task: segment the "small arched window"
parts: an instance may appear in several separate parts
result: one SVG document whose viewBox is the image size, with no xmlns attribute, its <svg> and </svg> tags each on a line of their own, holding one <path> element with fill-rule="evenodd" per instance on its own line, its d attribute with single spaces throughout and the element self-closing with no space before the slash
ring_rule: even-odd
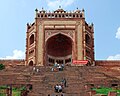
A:
<svg viewBox="0 0 120 96">
<path fill-rule="evenodd" d="M 30 37 L 30 45 L 34 43 L 34 36 L 33 33 Z"/>
<path fill-rule="evenodd" d="M 90 41 L 90 37 L 87 33 L 85 36 L 85 38 L 86 44 L 90 44 L 91 40 Z"/>
<path fill-rule="evenodd" d="M 33 66 L 33 61 L 30 61 L 29 64 L 29 66 Z"/>
<path fill-rule="evenodd" d="M 57 17 L 57 15 L 54 16 Z"/>
<path fill-rule="evenodd" d="M 59 16 L 60 17 L 61 17 L 60 13 Z"/>
</svg>

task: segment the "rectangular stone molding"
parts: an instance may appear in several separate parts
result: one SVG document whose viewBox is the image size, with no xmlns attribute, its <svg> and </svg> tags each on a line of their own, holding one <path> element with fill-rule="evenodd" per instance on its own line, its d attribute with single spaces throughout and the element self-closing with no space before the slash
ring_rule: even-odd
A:
<svg viewBox="0 0 120 96">
<path fill-rule="evenodd" d="M 53 20 L 51 21 L 44 21 L 44 24 L 48 25 L 46 24 L 53 25 L 51 24 L 57 25 L 61 25 L 65 24 L 68 25 L 72 24 L 76 24 L 76 21 L 59 21 L 55 20 L 57 21 Z"/>
</svg>

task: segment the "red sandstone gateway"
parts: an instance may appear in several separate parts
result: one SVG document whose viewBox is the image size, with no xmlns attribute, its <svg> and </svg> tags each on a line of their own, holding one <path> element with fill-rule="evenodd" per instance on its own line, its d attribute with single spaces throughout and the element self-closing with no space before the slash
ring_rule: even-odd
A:
<svg viewBox="0 0 120 96">
<path fill-rule="evenodd" d="M 73 64 L 75 64 L 86 65 L 88 62 L 88 60 L 73 60 Z"/>
<path fill-rule="evenodd" d="M 78 61 L 80 60 L 84 60 L 85 57 L 92 65 L 94 62 L 94 26 L 91 22 L 91 24 L 87 24 L 87 23 L 85 20 L 84 9 L 82 10 L 76 9 L 78 10 L 74 10 L 74 12 L 67 12 L 60 8 L 52 12 L 48 12 L 43 9 L 39 11 L 36 9 L 36 18 L 33 24 L 27 24 L 27 28 L 26 49 L 26 65 L 30 65 L 31 66 L 35 65 L 44 66 L 48 66 L 53 64 L 56 62 L 60 64 L 70 65 L 73 63 L 70 61 L 75 60 L 79 60 L 77 61 L 78 63 L 75 65 L 83 64 L 87 64 L 80 61 L 80 63 Z"/>
</svg>

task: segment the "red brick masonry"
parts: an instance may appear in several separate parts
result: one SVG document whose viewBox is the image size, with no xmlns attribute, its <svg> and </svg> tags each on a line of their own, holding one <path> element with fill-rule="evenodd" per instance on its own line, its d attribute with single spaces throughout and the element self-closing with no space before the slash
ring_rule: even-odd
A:
<svg viewBox="0 0 120 96">
<path fill-rule="evenodd" d="M 96 66 L 103 66 L 108 67 L 106 66 L 111 67 L 109 66 L 113 67 L 116 66 L 120 66 L 120 60 L 96 60 L 95 62 Z M 23 59 L 15 59 L 13 60 L 0 60 L 0 64 L 3 63 L 1 64 L 10 65 L 25 65 L 25 60 Z"/>
<path fill-rule="evenodd" d="M 108 67 L 112 67 L 117 66 L 115 67 L 120 66 L 120 60 L 96 60 L 95 63 L 97 66 L 103 66 Z"/>
<path fill-rule="evenodd" d="M 25 60 L 23 59 L 16 59 L 12 60 L 0 60 L 0 65 L 1 63 L 7 66 L 10 65 L 25 65 Z"/>
</svg>

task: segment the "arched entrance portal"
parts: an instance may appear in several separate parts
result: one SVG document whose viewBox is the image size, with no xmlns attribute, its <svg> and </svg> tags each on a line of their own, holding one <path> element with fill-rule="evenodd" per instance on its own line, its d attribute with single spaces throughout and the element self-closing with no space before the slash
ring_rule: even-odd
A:
<svg viewBox="0 0 120 96">
<path fill-rule="evenodd" d="M 56 62 L 60 64 L 71 64 L 72 58 L 72 42 L 71 38 L 68 37 L 62 34 L 58 34 L 56 35 L 51 37 L 47 40 L 46 45 L 46 57 L 47 59 L 46 60 L 48 65 L 51 65 L 52 63 L 52 65 Z"/>
<path fill-rule="evenodd" d="M 33 61 L 30 61 L 29 64 L 29 66 L 33 66 Z"/>
</svg>

